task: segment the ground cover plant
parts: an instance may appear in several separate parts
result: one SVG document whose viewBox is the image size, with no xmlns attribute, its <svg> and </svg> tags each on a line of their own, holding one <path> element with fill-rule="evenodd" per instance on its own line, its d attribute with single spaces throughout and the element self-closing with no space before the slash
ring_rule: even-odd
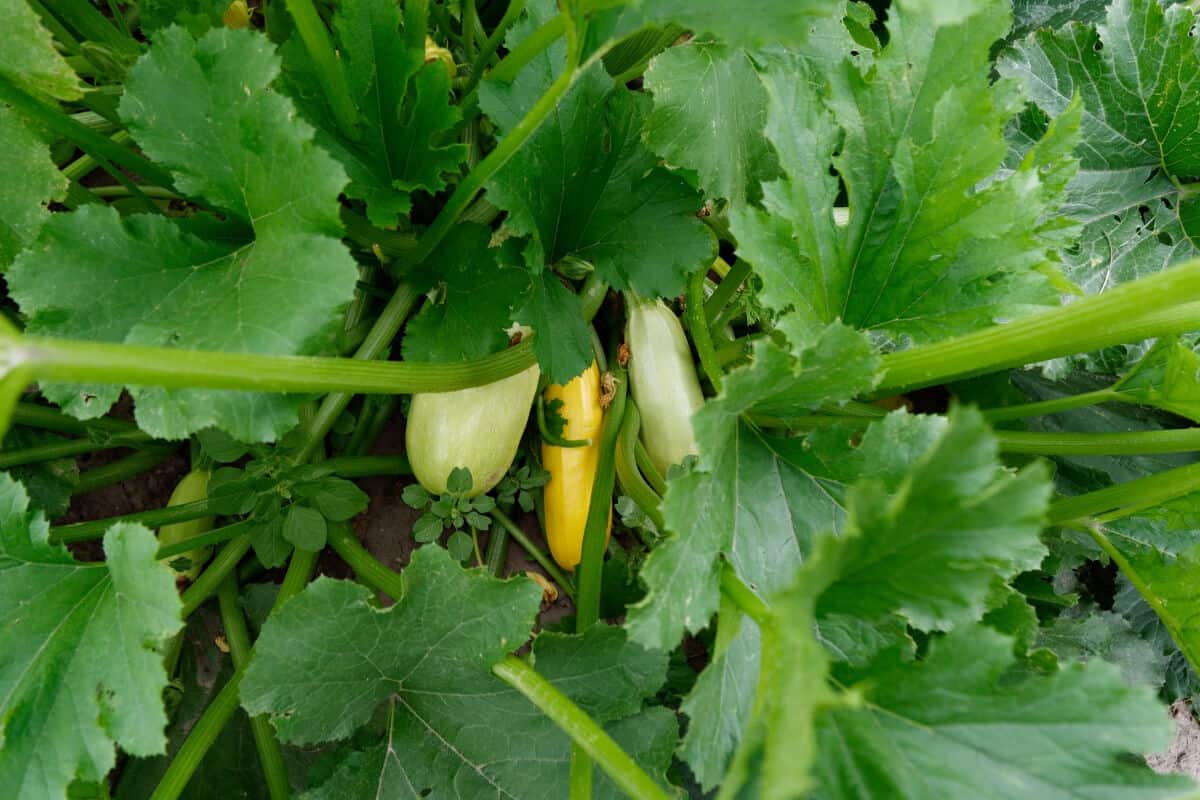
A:
<svg viewBox="0 0 1200 800">
<path fill-rule="evenodd" d="M 1148 0 L 749 0 L 736 6 L 717 0 L 186 0 L 0 0 L 0 270 L 0 784 L 6 797 L 639 798 L 1197 797 L 1190 777 L 1153 773 L 1142 759 L 1171 741 L 1169 703 L 1191 703 L 1200 659 L 1200 199 L 1200 53 L 1195 4 Z M 116 484 L 144 499 L 107 512 L 90 498 Z"/>
</svg>

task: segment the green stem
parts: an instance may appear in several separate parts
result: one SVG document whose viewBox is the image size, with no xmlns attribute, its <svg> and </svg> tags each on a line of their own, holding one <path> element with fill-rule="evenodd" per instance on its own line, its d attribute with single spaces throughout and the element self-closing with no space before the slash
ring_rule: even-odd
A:
<svg viewBox="0 0 1200 800">
<path fill-rule="evenodd" d="M 600 309 L 607 295 L 609 287 L 592 272 L 585 279 L 579 291 L 579 296 L 582 308 L 582 315 L 585 322 L 591 323 Z"/>
<path fill-rule="evenodd" d="M 739 259 L 730 267 L 728 272 L 715 289 L 704 304 L 704 315 L 708 325 L 712 327 L 716 327 L 715 323 L 725 307 L 738 291 L 741 286 L 751 274 L 749 263 L 743 259 Z"/>
<path fill-rule="evenodd" d="M 1048 515 L 1048 524 L 1054 526 L 1086 520 L 1104 515 L 1113 520 L 1109 514 L 1132 508 L 1141 509 L 1158 505 L 1168 501 L 1200 490 L 1200 463 L 1173 469 L 1080 495 L 1059 499 L 1051 505 Z"/>
<path fill-rule="evenodd" d="M 317 467 L 321 475 L 337 475 L 344 478 L 358 478 L 380 476 L 393 476 L 410 475 L 412 470 L 408 459 L 402 455 L 395 456 L 339 456 L 322 461 Z"/>
<path fill-rule="evenodd" d="M 768 333 L 755 333 L 740 338 L 723 345 L 715 351 L 715 356 L 719 365 L 723 368 L 751 354 L 751 346 L 755 342 L 768 337 Z"/>
<path fill-rule="evenodd" d="M 82 472 L 72 490 L 72 495 L 79 495 L 112 485 L 142 474 L 154 468 L 172 456 L 178 448 L 171 446 L 147 448 L 105 465 Z"/>
<path fill-rule="evenodd" d="M 1200 667 L 1200 653 L 1195 644 L 1195 637 L 1188 635 L 1184 632 L 1186 621 L 1179 619 L 1174 611 L 1151 585 L 1142 576 L 1121 550 L 1114 545 L 1097 525 L 1086 525 L 1084 529 L 1117 566 L 1168 629 L 1174 641 L 1194 669 Z"/>
<path fill-rule="evenodd" d="M 488 80 L 506 83 L 511 83 L 525 66 L 548 48 L 568 31 L 569 17 L 567 13 L 560 13 L 542 25 L 530 34 L 503 58 L 500 63 L 487 74 Z"/>
<path fill-rule="evenodd" d="M 715 392 L 719 393 L 721 389 L 722 377 L 720 362 L 714 350 L 705 313 L 703 292 L 706 270 L 698 270 L 688 282 L 686 315 L 689 331 L 703 370 Z"/>
<path fill-rule="evenodd" d="M 17 403 L 14 409 L 12 419 L 13 424 L 65 433 L 86 434 L 98 431 L 107 433 L 136 431 L 137 427 L 130 423 L 106 417 L 101 417 L 90 420 L 80 420 L 70 416 L 55 408 L 29 403 Z"/>
<path fill-rule="evenodd" d="M 475 0 L 463 0 L 462 7 L 462 33 L 465 55 L 468 60 L 474 62 L 476 55 L 476 31 L 479 25 L 477 9 Z"/>
<path fill-rule="evenodd" d="M 1110 291 L 1005 324 L 939 342 L 883 356 L 884 377 L 875 395 L 886 396 L 919 388 L 1127 342 L 1194 330 L 1200 326 L 1200 259 L 1118 286 Z"/>
<path fill-rule="evenodd" d="M 252 524 L 248 519 L 222 526 L 206 532 L 180 540 L 169 545 L 161 546 L 155 555 L 158 560 L 162 560 L 186 553 L 191 550 L 228 541 L 238 537 L 248 532 Z"/>
<path fill-rule="evenodd" d="M 486 384 L 521 372 L 535 362 L 531 340 L 484 359 L 448 364 L 362 360 L 296 356 L 270 356 L 242 353 L 187 350 L 48 338 L 14 337 L 0 341 L 0 352 L 11 368 L 27 364 L 37 380 L 159 386 L 166 388 L 203 388 L 310 394 L 332 392 L 372 394 L 400 394 L 450 391 Z M 317 418 L 327 415 L 323 404 Z"/>
<path fill-rule="evenodd" d="M 286 0 L 286 6 L 296 25 L 296 29 L 313 64 L 327 101 L 340 131 L 346 138 L 356 142 L 359 138 L 357 108 L 350 93 L 343 65 L 334 49 L 325 25 L 319 16 L 311 0 Z"/>
<path fill-rule="evenodd" d="M 486 42 L 473 62 L 468 82 L 464 88 L 463 95 L 469 95 L 473 93 L 483 76 L 486 66 L 501 44 L 508 30 L 519 18 L 525 7 L 525 0 L 511 0 L 502 18 Z"/>
<path fill-rule="evenodd" d="M 417 249 L 418 238 L 412 233 L 381 229 L 374 226 L 363 216 L 343 207 L 340 211 L 340 216 L 347 238 L 366 249 L 389 257 L 405 259 Z"/>
<path fill-rule="evenodd" d="M 516 541 L 539 564 L 549 577 L 557 583 L 561 589 L 572 601 L 576 600 L 576 595 L 569 581 L 544 551 L 537 547 L 515 523 L 511 518 L 498 508 L 491 510 L 490 515 L 512 539 Z"/>
<path fill-rule="evenodd" d="M 95 438 L 85 438 L 52 442 L 5 453 L 0 453 L 0 470 L 23 465 L 42 462 L 105 450 L 121 448 L 135 448 L 150 444 L 155 441 L 151 436 L 140 431 L 124 433 L 114 433 Z"/>
<path fill-rule="evenodd" d="M 600 725 L 557 688 L 525 662 L 510 655 L 492 668 L 493 673 L 524 696 L 548 717 L 599 765 L 620 789 L 636 800 L 669 800 L 669 796 L 609 735 Z"/>
<path fill-rule="evenodd" d="M 615 393 L 604 417 L 599 437 L 599 446 L 595 476 L 593 481 L 581 550 L 581 559 L 578 568 L 578 599 L 576 603 L 576 631 L 582 632 L 599 620 L 599 615 L 604 555 L 610 522 L 615 478 L 615 451 L 626 408 L 628 380 L 624 369 L 618 368 L 611 373 L 615 383 Z"/>
<path fill-rule="evenodd" d="M 181 595 L 183 606 L 182 616 L 185 620 L 216 592 L 226 577 L 230 575 L 251 547 L 249 536 L 244 536 L 230 542 L 216 555 L 200 575 Z"/>
<path fill-rule="evenodd" d="M 574 40 L 568 50 L 567 62 L 561 74 L 519 122 L 497 144 L 495 148 L 459 185 L 421 239 L 412 260 L 412 267 L 424 261 L 437 247 L 454 226 L 462 213 L 484 186 L 518 151 L 555 107 L 572 83 L 579 63 L 579 42 L 584 34 L 567 24 L 570 15 L 561 13 L 554 18 Z M 496 69 L 503 69 L 512 57 L 511 52 Z M 522 49 L 528 43 L 528 39 L 517 50 Z"/>
<path fill-rule="evenodd" d="M 1095 391 L 1037 402 L 982 410 L 986 420 L 992 423 L 1022 419 L 1037 416 L 1049 415 L 1102 403 L 1113 402 L 1131 402 L 1121 393 L 1107 388 Z"/>
<path fill-rule="evenodd" d="M 239 687 L 245 671 L 237 670 L 208 706 L 189 734 L 164 773 L 149 800 L 176 800 L 182 793 L 191 777 L 224 727 L 239 707 Z"/>
<path fill-rule="evenodd" d="M 724 563 L 721 570 L 720 583 L 722 593 L 765 631 L 773 625 L 773 615 L 768 605 L 747 585 L 738 576 L 731 564 Z"/>
<path fill-rule="evenodd" d="M 666 531 L 665 521 L 661 509 L 661 499 L 638 471 L 636 460 L 636 447 L 640 426 L 640 414 L 635 403 L 627 398 L 625 417 L 620 429 L 616 453 L 616 472 L 622 491 L 632 499 L 653 522 L 661 535 Z"/>
<path fill-rule="evenodd" d="M 328 544 L 352 569 L 360 581 L 373 588 L 384 593 L 397 602 L 401 599 L 404 593 L 404 585 L 401 575 L 382 564 L 363 547 L 346 525 L 330 525 L 327 537 Z"/>
<path fill-rule="evenodd" d="M 150 800 L 176 800 L 186 787 L 188 782 L 224 727 L 239 706 L 239 689 L 245 670 L 237 669 L 194 726 L 171 762 L 152 795 Z M 282 607 L 284 603 L 304 588 L 315 566 L 317 556 L 315 552 L 295 551 L 273 606 L 272 613 Z"/>
<path fill-rule="evenodd" d="M 236 670 L 243 671 L 247 668 L 251 657 L 251 643 L 244 616 L 238 602 L 237 581 L 235 576 L 229 575 L 222 583 L 218 593 L 219 608 L 226 641 Z M 270 798 L 274 800 L 285 800 L 289 795 L 289 786 L 281 748 L 275 738 L 269 721 L 265 715 L 250 717 L 252 731 Z"/>
<path fill-rule="evenodd" d="M 1072 456 L 1158 454 L 1200 451 L 1200 428 L 1141 431 L 1114 433 L 1052 433 L 1013 431 L 995 431 L 995 436 L 1002 452 L 1036 455 L 1057 455 Z"/>
<path fill-rule="evenodd" d="M 86 40 L 106 45 L 126 55 L 135 56 L 140 55 L 141 49 L 137 42 L 126 35 L 87 0 L 48 0 L 48 4 L 62 20 L 70 25 Z"/>
<path fill-rule="evenodd" d="M 485 567 L 490 574 L 498 578 L 505 578 L 504 572 L 507 562 L 508 547 L 510 539 L 508 532 L 502 528 L 497 528 L 490 531 L 487 549 L 484 560 Z"/>
<path fill-rule="evenodd" d="M 174 189 L 173 181 L 168 173 L 140 155 L 97 133 L 87 126 L 49 106 L 45 105 L 31 97 L 6 78 L 0 75 L 0 99 L 7 103 L 23 114 L 33 119 L 56 136 L 73 142 L 88 154 L 116 179 L 127 185 L 133 185 L 117 166 L 123 167 L 157 185 Z"/>
<path fill-rule="evenodd" d="M 113 525 L 119 523 L 139 523 L 152 528 L 159 527 L 163 525 L 189 521 L 217 514 L 219 510 L 218 502 L 210 499 L 118 516 L 54 527 L 50 528 L 50 540 L 56 543 L 66 543 L 99 538 Z"/>
<path fill-rule="evenodd" d="M 105 198 L 120 198 L 133 196 L 134 192 L 128 186 L 101 186 L 99 187 L 90 187 L 90 191 L 97 196 Z M 137 194 L 154 199 L 169 200 L 181 200 L 184 196 L 165 188 L 154 186 L 139 187 Z"/>
<path fill-rule="evenodd" d="M 402 283 L 398 287 L 351 360 L 367 363 L 383 358 L 390 349 L 391 343 L 421 296 L 410 284 Z M 303 463 L 311 457 L 352 399 L 355 390 L 338 390 L 327 395 L 306 428 L 305 442 L 298 448 L 295 457 L 296 463 Z M 510 348 L 501 354 L 510 353 L 520 348 Z M 528 355 L 529 363 L 533 363 L 533 356 Z"/>
<path fill-rule="evenodd" d="M 67 27 L 38 0 L 27 0 L 30 6 L 40 18 L 42 23 L 50 32 L 54 40 L 63 47 L 68 54 L 75 55 L 80 54 L 80 42 L 76 36 L 69 31 Z"/>
<path fill-rule="evenodd" d="M 355 429 L 346 447 L 346 454 L 364 454 L 372 448 L 389 420 L 394 415 L 398 402 L 395 395 L 372 395 L 365 398 Z"/>
<path fill-rule="evenodd" d="M 640 437 L 635 443 L 635 460 L 638 468 L 658 496 L 664 497 L 667 490 L 667 483 L 663 476 L 651 459 Z"/>
</svg>

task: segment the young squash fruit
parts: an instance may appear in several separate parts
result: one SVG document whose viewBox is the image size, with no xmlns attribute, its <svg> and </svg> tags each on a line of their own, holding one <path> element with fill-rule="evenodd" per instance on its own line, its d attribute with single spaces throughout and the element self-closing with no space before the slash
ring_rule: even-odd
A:
<svg viewBox="0 0 1200 800">
<path fill-rule="evenodd" d="M 666 475 L 669 467 L 698 452 L 691 421 L 691 416 L 702 407 L 704 400 L 687 340 L 679 320 L 663 302 L 630 297 L 627 306 L 626 342 L 630 350 L 629 372 L 630 390 L 642 418 L 641 437 L 650 458 L 661 474 Z"/>
<path fill-rule="evenodd" d="M 204 500 L 208 498 L 208 486 L 211 473 L 206 469 L 195 469 L 190 472 L 177 484 L 168 501 L 168 507 Z M 209 532 L 214 526 L 215 517 L 211 516 L 162 526 L 158 531 L 158 539 L 160 546 L 171 545 L 183 540 Z M 183 569 L 174 568 L 178 579 L 195 580 L 211 555 L 211 547 L 203 547 L 188 551 L 175 558 L 169 559 L 169 563 L 187 560 L 187 567 Z"/>
<path fill-rule="evenodd" d="M 450 392 L 414 394 L 405 428 L 407 454 L 417 481 L 432 494 L 444 494 L 447 490 L 447 480 L 452 470 L 459 467 L 470 469 L 473 485 L 466 496 L 473 497 L 492 490 L 504 476 L 515 458 L 536 391 L 540 372 L 536 365 L 517 374 L 486 385 Z"/>
<path fill-rule="evenodd" d="M 577 447 L 560 447 L 543 442 L 541 452 L 543 465 L 551 477 L 544 490 L 545 531 L 552 555 L 557 563 L 565 569 L 573 571 L 581 559 L 582 544 L 600 451 L 599 437 L 603 421 L 599 368 L 594 361 L 583 373 L 565 385 L 549 385 L 543 393 L 544 401 L 562 400 L 562 405 L 559 411 L 566 421 L 562 436 L 568 440 L 589 440 L 589 445 Z M 610 508 L 607 532 L 611 535 L 611 512 Z"/>
</svg>

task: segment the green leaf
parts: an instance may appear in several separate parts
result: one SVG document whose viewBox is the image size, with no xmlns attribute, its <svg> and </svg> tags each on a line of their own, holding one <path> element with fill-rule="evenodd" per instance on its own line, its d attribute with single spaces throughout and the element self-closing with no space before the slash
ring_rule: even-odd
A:
<svg viewBox="0 0 1200 800">
<path fill-rule="evenodd" d="M 297 494 L 309 499 L 324 518 L 336 522 L 346 521 L 366 510 L 369 503 L 369 496 L 351 481 L 339 478 L 327 477 L 310 484 L 300 484 L 293 488 Z"/>
<path fill-rule="evenodd" d="M 19 87 L 37 96 L 62 100 L 74 100 L 83 97 L 79 79 L 57 50 L 50 34 L 43 25 L 37 14 L 25 0 L 0 0 L 0 13 L 6 24 L 6 46 L 0 54 L 0 75 L 11 80 Z"/>
<path fill-rule="evenodd" d="M 1127 579 L 1121 578 L 1119 582 L 1112 609 L 1128 621 L 1133 631 L 1150 643 L 1155 654 L 1161 655 L 1165 662 L 1163 671 L 1164 689 L 1168 697 L 1179 698 L 1194 696 L 1200 688 L 1200 682 L 1185 655 L 1179 650 L 1169 631 L 1153 609 Z"/>
<path fill-rule="evenodd" d="M 1171 723 L 1149 689 L 1127 687 L 1114 668 L 1103 664 L 1071 665 L 1048 675 L 1010 672 L 1015 665 L 1011 640 L 985 628 L 972 626 L 930 643 L 929 657 L 915 663 L 890 652 L 867 669 L 844 678 L 862 687 L 862 708 L 840 707 L 826 712 L 820 722 L 817 770 L 820 796 L 911 798 L 948 797 L 1164 797 L 1184 794 L 1192 783 L 1180 776 L 1157 776 L 1128 759 L 1126 754 L 1157 751 L 1169 742 Z"/>
<path fill-rule="evenodd" d="M 33 240 L 50 214 L 47 206 L 48 202 L 63 200 L 69 183 L 52 161 L 48 144 L 18 115 L 6 106 L 0 105 L 0 174 L 8 176 L 21 176 L 19 180 L 6 181 L 0 188 L 0 247 L 0 270 L 6 268 L 20 251 Z"/>
<path fill-rule="evenodd" d="M 324 548 L 326 539 L 326 520 L 318 510 L 297 504 L 292 504 L 289 508 L 283 523 L 281 532 L 284 539 L 299 549 L 317 553 Z"/>
<path fill-rule="evenodd" d="M 802 44 L 808 37 L 813 26 L 844 10 L 842 5 L 828 0 L 762 0 L 756 3 L 752 13 L 732 13 L 729 5 L 721 0 L 642 0 L 639 10 L 646 20 L 658 22 L 672 21 L 700 33 L 711 33 L 734 45 L 758 45 L 774 43 Z"/>
<path fill-rule="evenodd" d="M 464 495 L 470 491 L 473 485 L 473 479 L 470 470 L 464 467 L 454 467 L 447 478 L 447 492 L 453 495 Z"/>
<path fill-rule="evenodd" d="M 643 126 L 651 100 L 614 84 L 600 62 L 581 72 L 554 112 L 488 184 L 488 200 L 508 213 L 504 230 L 514 235 L 532 237 L 525 251 L 527 264 L 536 273 L 570 256 L 592 263 L 597 277 L 617 289 L 632 288 L 646 296 L 673 296 L 681 292 L 687 275 L 709 262 L 715 253 L 715 242 L 697 215 L 703 201 L 682 179 L 664 170 L 641 140 Z M 535 58 L 510 85 L 487 81 L 480 87 L 480 105 L 503 133 L 511 130 L 556 78 L 564 63 L 565 43 L 559 42 Z M 550 14 L 551 7 L 544 3 L 533 6 L 528 21 L 514 28 L 508 42 L 518 42 Z"/>
<path fill-rule="evenodd" d="M 820 598 L 819 613 L 843 613 L 871 620 L 899 611 L 913 627 L 923 630 L 942 630 L 982 618 L 994 585 L 1039 566 L 1046 551 L 1039 538 L 1052 489 L 1046 467 L 1037 461 L 1014 474 L 999 464 L 995 441 L 981 415 L 975 410 L 952 409 L 947 420 L 935 417 L 913 417 L 898 411 L 868 429 L 861 445 L 863 479 L 855 485 L 848 499 L 850 514 L 838 578 Z M 896 469 L 898 456 L 911 459 L 902 472 Z M 920 452 L 908 449 L 919 438 Z"/>
<path fill-rule="evenodd" d="M 414 540 L 419 543 L 428 543 L 436 541 L 440 536 L 443 530 L 444 524 L 443 518 L 434 513 L 425 513 L 414 524 L 413 532 Z"/>
<path fill-rule="evenodd" d="M 448 538 L 446 544 L 446 550 L 457 562 L 464 562 L 471 557 L 474 551 L 473 541 L 471 536 L 463 531 L 459 530 L 455 530 Z"/>
<path fill-rule="evenodd" d="M 343 738 L 368 719 L 373 711 L 399 687 L 406 705 L 422 706 L 424 693 L 444 691 L 447 686 L 476 682 L 490 675 L 490 666 L 521 645 L 528 636 L 540 602 L 541 590 L 524 578 L 502 583 L 481 573 L 463 572 L 440 547 L 424 547 L 415 551 L 410 565 L 402 574 L 406 592 L 395 606 L 382 611 L 369 605 L 370 591 L 357 584 L 320 578 L 264 624 L 254 660 L 241 687 L 243 703 L 252 714 L 269 713 L 282 739 L 299 745 Z"/>
<path fill-rule="evenodd" d="M 635 715 L 641 710 L 643 700 L 654 695 L 666 678 L 669 655 L 662 651 L 648 650 L 628 640 L 623 629 L 606 625 L 595 625 L 581 636 L 550 633 L 540 634 L 535 642 L 534 665 L 543 676 L 552 682 L 597 721 L 606 723 Z"/>
<path fill-rule="evenodd" d="M 522 306 L 515 315 L 516 321 L 548 334 L 534 337 L 534 346 L 540 369 L 550 382 L 564 385 L 587 369 L 594 357 L 589 330 L 582 317 L 582 307 L 578 295 L 569 289 L 550 271 L 533 276 L 531 288 Z"/>
<path fill-rule="evenodd" d="M 443 362 L 452 362 L 482 358 L 502 350 L 507 346 L 515 308 L 528 289 L 530 277 L 526 271 L 501 264 L 498 259 L 498 249 L 488 248 L 492 230 L 482 225 L 467 223 L 458 225 L 430 257 L 428 264 L 436 265 L 436 274 L 415 276 L 413 281 L 423 288 L 436 288 L 435 295 L 407 325 L 402 344 L 404 360 Z"/>
<path fill-rule="evenodd" d="M 160 648 L 180 627 L 181 606 L 171 568 L 154 559 L 158 544 L 152 532 L 139 525 L 117 524 L 104 537 L 106 564 L 77 563 L 63 546 L 48 543 L 48 525 L 41 513 L 28 513 L 26 491 L 6 474 L 0 476 L 0 651 L 7 654 L 0 667 L 0 719 L 4 720 L 3 746 L 0 750 L 0 776 L 8 796 L 20 799 L 64 797 L 71 780 L 98 781 L 114 766 L 117 746 L 136 756 L 163 752 L 165 716 L 160 695 L 167 681 Z"/>
<path fill-rule="evenodd" d="M 150 34 L 151 40 L 156 40 L 159 31 L 175 24 L 185 27 L 193 36 L 199 37 L 211 28 L 222 26 L 224 13 L 230 5 L 230 0 L 143 0 L 139 5 L 141 28 Z"/>
<path fill-rule="evenodd" d="M 54 519 L 66 513 L 79 476 L 79 470 L 75 458 L 63 458 L 45 462 L 29 464 L 7 470 L 15 480 L 21 483 L 28 495 L 31 509 L 43 511 L 49 519 Z M 7 452 L 38 445 L 65 441 L 62 437 L 47 432 L 16 426 L 3 439 L 0 448 Z"/>
<path fill-rule="evenodd" d="M 829 470 L 821 455 L 815 457 L 804 440 L 769 436 L 740 417 L 751 408 L 799 385 L 806 403 L 838 402 L 869 389 L 875 382 L 876 360 L 847 358 L 843 347 L 855 347 L 862 337 L 836 325 L 829 328 L 820 344 L 804 354 L 798 366 L 788 355 L 770 345 L 759 346 L 752 366 L 728 374 L 721 396 L 708 401 L 692 420 L 700 453 L 694 469 L 670 480 L 662 509 L 672 535 L 650 553 L 641 575 L 650 590 L 645 600 L 630 609 L 629 626 L 632 638 L 648 646 L 671 649 L 686 630 L 695 632 L 706 626 L 718 606 L 719 556 L 731 557 L 739 575 L 767 593 L 784 588 L 790 581 L 800 557 L 811 546 L 813 537 L 838 525 L 842 515 L 838 489 L 825 485 Z"/>
<path fill-rule="evenodd" d="M 1006 156 L 1005 126 L 1021 107 L 1013 82 L 990 83 L 990 47 L 1006 30 L 1010 19 L 1002 4 L 978 1 L 935 4 L 911 0 L 893 5 L 888 16 L 889 44 L 867 63 L 848 62 L 816 76 L 800 57 L 774 58 L 763 77 L 769 98 L 767 134 L 777 149 L 785 177 L 764 186 L 763 210 L 733 208 L 730 221 L 742 256 L 752 263 L 765 284 L 759 300 L 774 311 L 792 310 L 779 324 L 796 349 L 804 347 L 818 329 L 837 318 L 854 327 L 871 330 L 896 343 L 930 341 L 984 327 L 1059 300 L 1052 278 L 1057 253 L 1074 229 L 1053 215 L 1076 165 L 1072 157 L 1081 108 L 1072 105 L 1010 175 L 998 174 Z M 848 228 L 837 227 L 832 211 L 840 176 L 850 203 Z M 827 79 L 833 83 L 827 91 L 816 88 Z"/>
<path fill-rule="evenodd" d="M 1166 337 L 1157 341 L 1147 354 L 1120 380 L 1112 386 L 1113 390 L 1130 397 L 1134 402 L 1158 407 L 1200 423 L 1200 358 L 1195 351 L 1183 344 L 1176 337 Z"/>
<path fill-rule="evenodd" d="M 644 136 L 648 145 L 671 167 L 695 169 L 707 194 L 714 199 L 724 198 L 736 204 L 761 198 L 760 182 L 777 176 L 778 170 L 775 153 L 765 136 L 767 98 L 750 55 L 746 51 L 707 41 L 693 40 L 683 45 L 671 47 L 654 58 L 645 74 L 645 87 L 653 94 L 654 108 L 646 119 Z"/>
<path fill-rule="evenodd" d="M 721 790 L 721 797 L 739 797 L 746 787 L 758 786 L 758 796 L 764 800 L 785 800 L 806 795 L 813 787 L 811 771 L 817 758 L 816 717 L 821 710 L 847 702 L 828 685 L 829 657 L 815 635 L 815 607 L 817 598 L 837 575 L 838 559 L 829 555 L 837 546 L 826 536 L 798 572 L 793 585 L 771 598 L 770 618 L 762 632 L 762 656 L 753 712 Z"/>
<path fill-rule="evenodd" d="M 286 563 L 288 557 L 292 551 L 292 546 L 284 536 L 284 520 L 282 516 L 276 515 L 265 521 L 257 521 L 250 529 L 248 534 L 256 556 L 264 567 L 271 568 L 279 567 Z"/>
<path fill-rule="evenodd" d="M 272 354 L 315 353 L 320 349 L 341 306 L 352 297 L 358 269 L 340 240 L 337 195 L 346 178 L 340 167 L 313 144 L 311 128 L 297 121 L 291 103 L 268 87 L 278 72 L 278 60 L 264 36 L 246 31 L 213 30 L 198 42 L 178 27 L 163 32 L 130 72 L 120 111 L 144 152 L 173 170 L 180 191 L 202 197 L 225 211 L 224 224 L 204 215 L 177 222 L 156 214 L 120 217 L 112 207 L 90 206 L 49 219 L 35 245 L 16 261 L 8 275 L 12 293 L 30 318 L 29 333 L 105 341 Z M 157 436 L 175 439 L 214 425 L 247 442 L 271 440 L 295 425 L 299 397 L 207 390 L 168 390 L 135 386 L 138 425 Z M 122 388 L 47 385 L 44 392 L 77 416 L 95 416 L 107 410 Z"/>
<path fill-rule="evenodd" d="M 1040 28 L 1060 28 L 1072 21 L 1091 24 L 1103 20 L 1108 0 L 1012 0 L 1014 22 L 1009 39 L 1021 38 Z"/>
<path fill-rule="evenodd" d="M 572 742 L 552 723 L 507 685 L 491 677 L 484 681 L 452 688 L 441 682 L 436 694 L 415 705 L 401 697 L 389 704 L 390 726 L 386 741 L 349 756 L 331 780 L 314 793 L 318 799 L 361 796 L 358 786 L 378 787 L 382 798 L 408 797 L 430 788 L 431 795 L 520 797 L 535 800 L 555 800 L 566 795 Z M 544 634 L 534 641 L 533 653 L 539 672 L 600 720 L 608 720 L 607 731 L 661 782 L 677 739 L 678 725 L 671 710 L 655 707 L 642 710 L 641 699 L 656 690 L 665 677 L 666 659 L 628 644 L 620 629 L 595 626 L 582 636 L 561 637 Z M 626 797 L 597 769 L 593 796 L 607 798 Z M 472 719 L 472 725 L 462 726 L 462 719 Z"/>
<path fill-rule="evenodd" d="M 1000 73 L 1021 78 L 1034 102 L 1047 114 L 1057 114 L 1079 96 L 1087 110 L 1082 122 L 1081 173 L 1071 186 L 1068 212 L 1089 224 L 1083 236 L 1083 250 L 1072 262 L 1067 276 L 1092 294 L 1164 267 L 1170 261 L 1191 256 L 1200 225 L 1189 222 L 1195 201 L 1172 185 L 1171 176 L 1185 179 L 1200 173 L 1200 96 L 1189 88 L 1200 67 L 1200 56 L 1193 38 L 1194 14 L 1183 3 L 1165 8 L 1156 0 L 1115 0 L 1108 8 L 1106 22 L 1095 27 L 1074 24 L 1057 31 L 1041 30 L 1021 41 L 999 63 Z"/>
<path fill-rule="evenodd" d="M 370 222 L 381 227 L 396 227 L 400 215 L 410 212 L 412 193 L 420 189 L 432 193 L 446 187 L 446 175 L 456 173 L 467 155 L 467 147 L 449 134 L 461 122 L 458 107 L 450 105 L 451 79 L 444 65 L 436 60 L 426 64 L 423 44 L 403 32 L 400 6 L 389 0 L 347 0 L 338 4 L 333 21 L 335 44 L 359 118 L 359 138 L 352 142 L 341 133 L 306 50 L 296 33 L 284 49 L 284 90 L 295 99 L 302 114 L 317 128 L 317 142 L 342 164 L 351 180 L 345 191 L 349 197 L 365 201 Z"/>
<path fill-rule="evenodd" d="M 1084 662 L 1094 659 L 1100 659 L 1118 667 L 1126 683 L 1131 686 L 1145 686 L 1156 690 L 1163 685 L 1167 657 L 1155 648 L 1152 643 L 1140 637 L 1125 618 L 1115 613 L 1086 609 L 1084 614 L 1077 616 L 1061 616 L 1050 625 L 1038 631 L 1037 646 L 1049 649 L 1062 660 Z"/>
</svg>

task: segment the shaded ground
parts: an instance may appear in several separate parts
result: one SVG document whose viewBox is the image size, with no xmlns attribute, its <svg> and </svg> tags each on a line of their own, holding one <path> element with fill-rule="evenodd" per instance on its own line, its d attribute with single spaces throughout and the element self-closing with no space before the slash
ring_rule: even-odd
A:
<svg viewBox="0 0 1200 800">
<path fill-rule="evenodd" d="M 1176 725 L 1176 732 L 1172 744 L 1165 752 L 1147 755 L 1146 760 L 1150 767 L 1161 773 L 1179 773 L 1188 775 L 1194 779 L 1200 780 L 1200 724 L 1193 712 L 1191 704 L 1185 700 L 1178 700 L 1170 708 L 1170 714 Z"/>
</svg>

